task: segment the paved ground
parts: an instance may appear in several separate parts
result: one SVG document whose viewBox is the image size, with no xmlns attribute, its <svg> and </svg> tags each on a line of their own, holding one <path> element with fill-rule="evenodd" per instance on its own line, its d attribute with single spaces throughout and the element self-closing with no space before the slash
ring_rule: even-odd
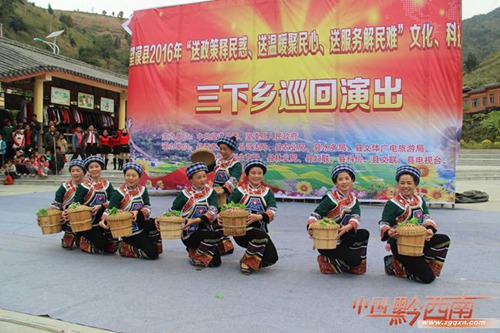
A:
<svg viewBox="0 0 500 333">
<path fill-rule="evenodd" d="M 452 243 L 442 276 L 429 286 L 387 276 L 383 272 L 382 259 L 386 252 L 383 243 L 378 240 L 378 221 L 382 211 L 382 206 L 362 206 L 363 225 L 372 233 L 368 250 L 368 273 L 363 276 L 342 275 L 326 276 L 319 273 L 311 241 L 305 234 L 305 220 L 316 204 L 302 203 L 280 203 L 277 219 L 269 227 L 281 258 L 276 265 L 251 276 L 239 274 L 238 263 L 243 251 L 237 248 L 234 254 L 223 258 L 222 267 L 195 271 L 188 263 L 186 253 L 180 241 L 165 241 L 165 253 L 156 262 L 124 258 L 117 255 L 90 255 L 77 251 L 63 251 L 59 245 L 60 235 L 42 236 L 34 217 L 38 209 L 49 204 L 53 196 L 54 186 L 0 186 L 0 308 L 38 315 L 44 314 L 66 321 L 123 332 L 352 332 L 382 332 L 389 328 L 389 319 L 363 317 L 353 309 L 353 302 L 363 297 L 371 301 L 373 297 L 388 297 L 390 313 L 394 297 L 401 296 L 410 298 L 417 296 L 423 307 L 427 296 L 493 296 L 497 299 L 475 300 L 473 318 L 499 318 L 500 274 L 498 257 L 500 225 L 498 221 L 500 190 L 498 182 L 458 182 L 458 192 L 472 189 L 483 190 L 490 194 L 490 203 L 459 205 L 455 209 L 432 209 L 432 214 L 443 232 L 450 236 Z M 152 197 L 155 216 L 171 206 L 173 197 Z M 399 328 L 405 331 L 419 330 L 404 323 Z M 370 312 L 370 308 L 361 310 L 362 316 Z"/>
</svg>

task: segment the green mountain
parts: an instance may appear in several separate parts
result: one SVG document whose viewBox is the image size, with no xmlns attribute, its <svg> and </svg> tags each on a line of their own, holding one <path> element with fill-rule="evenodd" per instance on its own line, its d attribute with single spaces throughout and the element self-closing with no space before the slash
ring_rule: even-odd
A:
<svg viewBox="0 0 500 333">
<path fill-rule="evenodd" d="M 111 16 L 107 16 L 99 14 L 74 11 L 65 11 L 41 8 L 25 0 L 0 0 L 0 22 L 3 26 L 3 36 L 15 40 L 40 48 L 51 49 L 43 43 L 34 41 L 33 38 L 44 38 L 51 32 L 64 29 L 64 34 L 57 38 L 57 45 L 60 49 L 60 54 L 120 73 L 128 74 L 128 61 L 130 46 L 130 38 L 121 26 L 125 19 Z"/>
<path fill-rule="evenodd" d="M 128 61 L 130 45 L 130 38 L 120 25 L 126 20 L 117 17 L 85 12 L 53 10 L 52 8 L 40 8 L 25 0 L 0 0 L 0 21 L 3 25 L 3 36 L 41 48 L 49 48 L 44 44 L 33 40 L 34 36 L 43 38 L 53 31 L 65 29 L 65 33 L 57 39 L 57 44 L 60 48 L 61 54 L 84 61 L 91 64 L 124 74 L 128 74 Z M 472 87 L 477 87 L 487 83 L 500 82 L 500 23 L 500 7 L 487 14 L 479 15 L 463 21 L 462 28 L 462 35 L 463 39 L 462 48 L 464 71 L 463 84 Z"/>
<path fill-rule="evenodd" d="M 475 88 L 490 83 L 500 82 L 500 23 L 500 7 L 488 13 L 481 15 L 477 15 L 469 19 L 464 20 L 462 26 L 462 34 L 463 40 L 462 44 L 463 80 L 463 85 Z"/>
<path fill-rule="evenodd" d="M 500 51 L 490 55 L 482 62 L 470 73 L 463 73 L 463 86 L 467 86 L 473 88 L 484 86 L 485 84 L 494 83 L 500 82 Z"/>
<path fill-rule="evenodd" d="M 463 40 L 462 47 L 463 61 L 465 62 L 469 53 L 474 54 L 480 63 L 492 54 L 500 51 L 500 7 L 489 13 L 475 16 L 471 18 L 464 20 L 462 24 L 462 36 Z"/>
</svg>

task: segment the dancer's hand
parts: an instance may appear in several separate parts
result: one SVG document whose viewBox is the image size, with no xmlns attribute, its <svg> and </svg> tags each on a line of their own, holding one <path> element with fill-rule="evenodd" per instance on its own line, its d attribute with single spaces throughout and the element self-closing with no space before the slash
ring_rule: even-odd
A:
<svg viewBox="0 0 500 333">
<path fill-rule="evenodd" d="M 248 225 L 249 225 L 257 221 L 263 220 L 262 219 L 262 215 L 258 214 L 250 214 L 247 216 L 246 223 Z"/>
<path fill-rule="evenodd" d="M 339 238 L 345 234 L 346 233 L 353 229 L 353 226 L 350 224 L 348 224 L 343 226 L 339 229 L 338 238 Z"/>
<path fill-rule="evenodd" d="M 93 215 L 94 215 L 101 209 L 102 205 L 98 205 L 91 207 L 92 216 Z"/>
<path fill-rule="evenodd" d="M 426 241 L 428 241 L 433 237 L 434 233 L 432 229 L 428 229 L 426 230 L 427 234 L 425 238 Z"/>
<path fill-rule="evenodd" d="M 186 222 L 185 226 L 181 229 L 183 230 L 187 230 L 191 225 L 195 224 L 199 224 L 201 221 L 200 217 L 195 219 L 187 219 Z"/>
<path fill-rule="evenodd" d="M 388 230 L 388 236 L 392 238 L 396 239 L 398 238 L 397 229 L 393 228 L 392 228 Z"/>
<path fill-rule="evenodd" d="M 109 230 L 109 226 L 104 218 L 103 220 L 99 221 L 99 226 L 103 228 L 104 229 Z"/>
<path fill-rule="evenodd" d="M 311 227 L 312 224 L 308 224 L 307 226 L 307 230 L 310 237 L 311 239 L 313 235 L 313 229 Z"/>
<path fill-rule="evenodd" d="M 218 225 L 223 226 L 223 221 L 221 216 L 219 214 L 217 217 L 217 221 Z"/>
<path fill-rule="evenodd" d="M 61 215 L 61 219 L 63 222 L 64 223 L 68 222 L 69 220 L 68 216 L 68 212 L 67 210 L 63 210 Z"/>
</svg>

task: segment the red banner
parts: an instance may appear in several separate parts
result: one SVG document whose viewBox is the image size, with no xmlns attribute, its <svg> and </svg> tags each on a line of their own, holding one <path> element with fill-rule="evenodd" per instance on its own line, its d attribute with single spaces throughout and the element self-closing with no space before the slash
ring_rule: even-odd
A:
<svg viewBox="0 0 500 333">
<path fill-rule="evenodd" d="M 266 179 L 281 197 L 321 197 L 332 185 L 328 172 L 335 163 L 351 163 L 357 170 L 355 189 L 361 199 L 377 201 L 389 198 L 394 192 L 394 170 L 401 164 L 417 165 L 422 171 L 421 190 L 428 200 L 443 203 L 454 201 L 456 159 L 458 151 L 462 117 L 461 84 L 461 6 L 460 0 L 438 1 L 412 0 L 232 0 L 152 9 L 135 12 L 128 27 L 133 31 L 130 58 L 128 121 L 133 138 L 133 155 L 147 166 L 148 172 L 158 172 L 166 175 L 148 182 L 153 188 L 176 189 L 184 187 L 187 181 L 178 171 L 188 163 L 190 152 L 199 147 L 207 147 L 217 151 L 216 140 L 222 136 L 236 135 L 239 143 L 238 158 L 243 161 L 257 156 L 269 163 Z"/>
</svg>

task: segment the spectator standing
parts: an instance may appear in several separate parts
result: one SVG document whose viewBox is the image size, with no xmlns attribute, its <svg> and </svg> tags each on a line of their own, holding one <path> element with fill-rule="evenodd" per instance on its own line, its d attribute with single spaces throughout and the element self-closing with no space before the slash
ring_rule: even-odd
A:
<svg viewBox="0 0 500 333">
<path fill-rule="evenodd" d="M 110 140 L 111 142 L 111 136 L 109 136 L 108 130 L 104 128 L 103 132 L 103 136 L 99 136 L 100 145 L 100 149 L 99 151 L 102 157 L 104 158 L 105 162 L 104 170 L 107 170 L 107 166 L 109 161 L 108 156 L 112 151 L 111 145 Z"/>
<path fill-rule="evenodd" d="M 54 124 L 52 122 L 49 126 L 49 129 L 47 133 L 45 133 L 44 138 L 44 143 L 45 151 L 50 150 L 53 152 L 55 149 L 58 137 L 59 137 L 59 133 L 56 129 Z"/>
<path fill-rule="evenodd" d="M 119 136 L 117 131 L 113 131 L 110 140 L 110 145 L 112 149 L 113 155 L 113 170 L 117 170 L 117 159 L 118 159 L 120 155 L 121 145 L 121 140 Z"/>
<path fill-rule="evenodd" d="M 14 152 L 12 148 L 14 127 L 11 122 L 10 120 L 7 120 L 5 125 L 2 130 L 2 134 L 6 144 L 6 158 L 8 159 L 13 157 L 14 156 Z"/>
<path fill-rule="evenodd" d="M 1 169 L 4 165 L 5 161 L 6 150 L 7 146 L 5 141 L 3 140 L 3 136 L 0 132 L 0 167 Z"/>
<path fill-rule="evenodd" d="M 72 139 L 72 145 L 73 153 L 72 160 L 79 157 L 80 156 L 83 161 L 86 157 L 84 151 L 83 145 L 83 141 L 82 141 L 84 134 L 81 126 L 76 126 L 76 130 L 73 134 Z"/>
<path fill-rule="evenodd" d="M 33 146 L 35 150 L 38 150 L 38 137 L 41 131 L 41 123 L 38 121 L 37 116 L 38 115 L 34 114 L 33 113 L 32 118 L 29 124 L 31 129 L 33 133 Z"/>
<path fill-rule="evenodd" d="M 97 155 L 98 151 L 99 143 L 99 137 L 98 133 L 94 130 L 94 126 L 93 125 L 89 125 L 87 132 L 83 135 L 82 142 L 84 146 L 84 150 L 87 157 L 93 155 Z"/>
<path fill-rule="evenodd" d="M 32 130 L 30 125 L 25 125 L 24 133 L 25 143 L 25 151 L 27 155 L 31 155 L 33 151 L 35 143 L 34 142 L 34 133 Z"/>
<path fill-rule="evenodd" d="M 59 147 L 61 151 L 62 154 L 66 154 L 67 153 L 69 149 L 68 148 L 68 143 L 66 139 L 65 138 L 64 134 L 60 133 L 57 142 L 57 147 Z"/>
</svg>

